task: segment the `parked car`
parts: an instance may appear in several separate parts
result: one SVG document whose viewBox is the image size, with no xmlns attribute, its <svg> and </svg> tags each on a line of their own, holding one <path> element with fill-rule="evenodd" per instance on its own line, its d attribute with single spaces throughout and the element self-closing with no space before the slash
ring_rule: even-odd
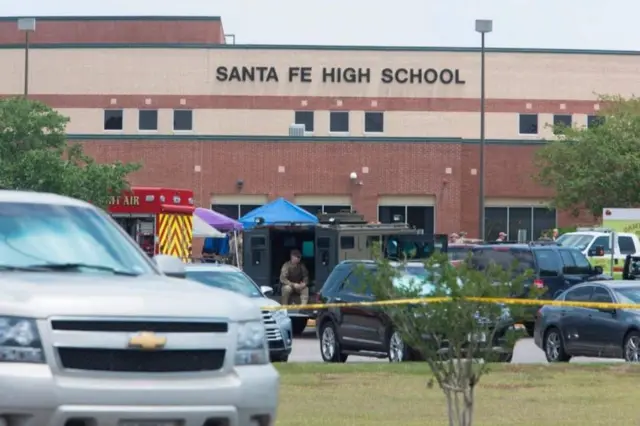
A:
<svg viewBox="0 0 640 426">
<path fill-rule="evenodd" d="M 395 329 L 391 320 L 379 307 L 363 306 L 353 306 L 342 308 L 331 308 L 318 311 L 316 323 L 316 333 L 319 339 L 321 356 L 325 362 L 345 362 L 350 354 L 380 358 L 388 358 L 390 362 L 414 360 L 418 355 L 415 351 L 404 344 L 400 335 Z M 365 302 L 375 301 L 375 296 L 366 288 L 360 268 L 364 267 L 371 273 L 375 273 L 376 263 L 372 261 L 352 261 L 342 261 L 336 266 L 320 291 L 320 303 Z M 495 333 L 495 341 L 486 343 L 499 353 L 500 361 L 511 362 L 512 350 L 505 345 L 504 336 L 514 323 L 508 321 L 494 325 L 501 329 Z M 399 283 L 405 278 L 425 279 L 425 286 L 429 286 L 427 278 L 428 272 L 422 262 L 392 263 L 400 272 Z"/>
<path fill-rule="evenodd" d="M 260 308 L 271 306 L 281 306 L 280 303 L 269 298 L 273 291 L 271 287 L 265 286 L 261 288 L 246 274 L 238 268 L 229 265 L 213 263 L 209 264 L 190 264 L 186 266 L 187 278 L 201 283 L 210 287 L 214 287 L 244 295 L 252 300 L 254 304 Z M 293 335 L 292 322 L 288 315 L 286 310 L 276 310 L 272 311 L 262 309 L 263 321 L 269 346 L 270 358 L 272 362 L 286 362 L 292 350 L 292 339 Z"/>
<path fill-rule="evenodd" d="M 568 362 L 572 357 L 579 356 L 610 358 L 622 358 L 629 362 L 640 362 L 640 310 L 634 309 L 588 308 L 584 307 L 554 306 L 546 305 L 538 311 L 535 324 L 534 339 L 536 345 L 544 351 L 548 362 Z M 640 284 L 616 280 L 591 282 L 576 285 L 559 295 L 557 301 L 640 304 Z"/>
<path fill-rule="evenodd" d="M 533 272 L 532 277 L 525 283 L 525 288 L 532 286 L 546 289 L 545 293 L 540 296 L 541 299 L 553 299 L 567 289 L 577 284 L 588 281 L 612 279 L 607 275 L 603 275 L 602 266 L 592 266 L 586 256 L 579 249 L 555 245 L 531 243 L 532 244 L 488 244 L 478 246 L 472 249 L 471 266 L 480 270 L 485 269 L 492 263 L 512 272 L 514 276 L 522 274 L 529 270 Z M 539 307 L 526 308 L 526 317 L 516 319 L 522 322 L 530 336 L 533 336 L 535 313 Z M 515 296 L 527 296 L 526 290 L 524 294 Z"/>
<path fill-rule="evenodd" d="M 274 424 L 278 404 L 279 376 L 269 360 L 264 328 L 259 309 L 245 297 L 217 289 L 208 289 L 195 282 L 174 277 L 185 277 L 185 265 L 176 257 L 158 255 L 152 260 L 106 213 L 90 204 L 62 196 L 32 192 L 0 191 L 0 372 L 0 425 L 154 425 L 250 424 L 258 419 L 261 424 Z"/>
</svg>

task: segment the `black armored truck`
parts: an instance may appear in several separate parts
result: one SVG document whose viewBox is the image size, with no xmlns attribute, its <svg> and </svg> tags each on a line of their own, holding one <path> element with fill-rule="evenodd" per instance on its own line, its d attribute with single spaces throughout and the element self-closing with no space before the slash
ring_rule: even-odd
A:
<svg viewBox="0 0 640 426">
<path fill-rule="evenodd" d="M 283 264 L 289 260 L 291 250 L 299 249 L 302 255 L 301 261 L 309 271 L 310 304 L 316 299 L 316 293 L 337 264 L 345 260 L 364 260 L 372 258 L 374 247 L 379 246 L 384 256 L 390 259 L 426 259 L 437 250 L 447 252 L 447 235 L 426 234 L 420 229 L 413 228 L 403 223 L 383 224 L 372 224 L 367 222 L 362 215 L 354 212 L 341 212 L 334 214 L 318 214 L 319 224 L 303 225 L 292 223 L 262 225 L 258 219 L 255 227 L 244 231 L 243 258 L 243 269 L 258 285 L 271 287 L 274 291 L 269 297 L 279 301 L 281 294 L 280 271 Z M 314 312 L 306 310 L 289 310 L 288 314 L 292 318 L 294 334 L 301 334 L 305 329 L 308 319 L 314 317 Z M 290 303 L 299 304 L 299 300 L 294 297 Z"/>
</svg>

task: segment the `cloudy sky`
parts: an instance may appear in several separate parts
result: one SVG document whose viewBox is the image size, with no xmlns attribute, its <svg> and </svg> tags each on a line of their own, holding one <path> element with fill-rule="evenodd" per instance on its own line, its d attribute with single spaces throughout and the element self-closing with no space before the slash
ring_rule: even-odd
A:
<svg viewBox="0 0 640 426">
<path fill-rule="evenodd" d="M 640 27 L 637 23 L 640 10 L 640 0 L 487 0 L 248 0 L 26 0 L 16 1 L 2 0 L 0 4 L 0 16 L 42 16 L 63 15 L 74 16 L 97 15 L 186 15 L 221 16 L 227 33 L 236 35 L 236 43 L 271 44 L 380 45 L 434 46 L 476 46 L 480 40 L 474 32 L 474 19 L 494 19 L 494 31 L 487 40 L 487 46 L 504 47 L 579 48 L 594 49 L 640 50 Z"/>
</svg>

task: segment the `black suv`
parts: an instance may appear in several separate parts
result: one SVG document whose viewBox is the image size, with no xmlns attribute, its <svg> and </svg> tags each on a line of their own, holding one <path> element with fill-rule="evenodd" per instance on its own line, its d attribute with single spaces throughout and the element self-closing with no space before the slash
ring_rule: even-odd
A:
<svg viewBox="0 0 640 426">
<path fill-rule="evenodd" d="M 489 244 L 477 246 L 472 249 L 471 261 L 473 267 L 481 270 L 485 268 L 491 263 L 497 264 L 506 270 L 513 269 L 514 274 L 523 273 L 528 270 L 533 270 L 533 276 L 526 285 L 533 285 L 540 288 L 545 287 L 547 291 L 539 298 L 544 299 L 554 299 L 564 291 L 574 285 L 587 281 L 613 279 L 609 276 L 603 274 L 602 266 L 592 266 L 586 256 L 577 249 L 551 244 L 541 243 L 543 244 L 533 243 L 529 244 Z M 531 314 L 522 319 L 529 335 L 533 336 L 534 316 L 537 307 L 525 310 Z"/>
<path fill-rule="evenodd" d="M 388 357 L 390 362 L 417 360 L 419 355 L 410 348 L 405 348 L 399 334 L 395 331 L 390 319 L 380 308 L 373 306 L 353 306 L 341 308 L 329 308 L 318 311 L 316 323 L 316 333 L 319 339 L 322 358 L 326 362 L 345 362 L 350 354 L 380 358 Z M 338 264 L 327 279 L 318 296 L 318 303 L 375 302 L 375 297 L 362 281 L 363 275 L 359 268 L 365 267 L 369 271 L 375 274 L 376 266 L 374 261 L 360 260 L 350 260 Z M 492 342 L 492 347 L 499 355 L 499 361 L 510 362 L 512 355 L 512 349 L 503 349 L 505 332 L 514 324 L 510 321 L 499 325 L 501 331 L 494 333 L 496 341 Z M 420 262 L 411 262 L 404 264 L 397 263 L 396 267 L 403 269 L 402 273 L 421 278 L 428 276 L 424 264 Z"/>
</svg>

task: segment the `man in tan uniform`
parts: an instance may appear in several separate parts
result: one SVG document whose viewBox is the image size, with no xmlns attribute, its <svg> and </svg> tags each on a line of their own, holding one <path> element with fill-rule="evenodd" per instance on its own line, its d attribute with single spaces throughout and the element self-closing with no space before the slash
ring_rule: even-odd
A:
<svg viewBox="0 0 640 426">
<path fill-rule="evenodd" d="M 281 305 L 288 305 L 290 298 L 293 292 L 300 294 L 301 305 L 305 305 L 308 303 L 309 293 L 309 274 L 307 269 L 304 264 L 301 263 L 301 253 L 298 249 L 291 250 L 290 259 L 282 267 L 280 277 L 280 281 L 282 285 L 282 290 Z"/>
</svg>

